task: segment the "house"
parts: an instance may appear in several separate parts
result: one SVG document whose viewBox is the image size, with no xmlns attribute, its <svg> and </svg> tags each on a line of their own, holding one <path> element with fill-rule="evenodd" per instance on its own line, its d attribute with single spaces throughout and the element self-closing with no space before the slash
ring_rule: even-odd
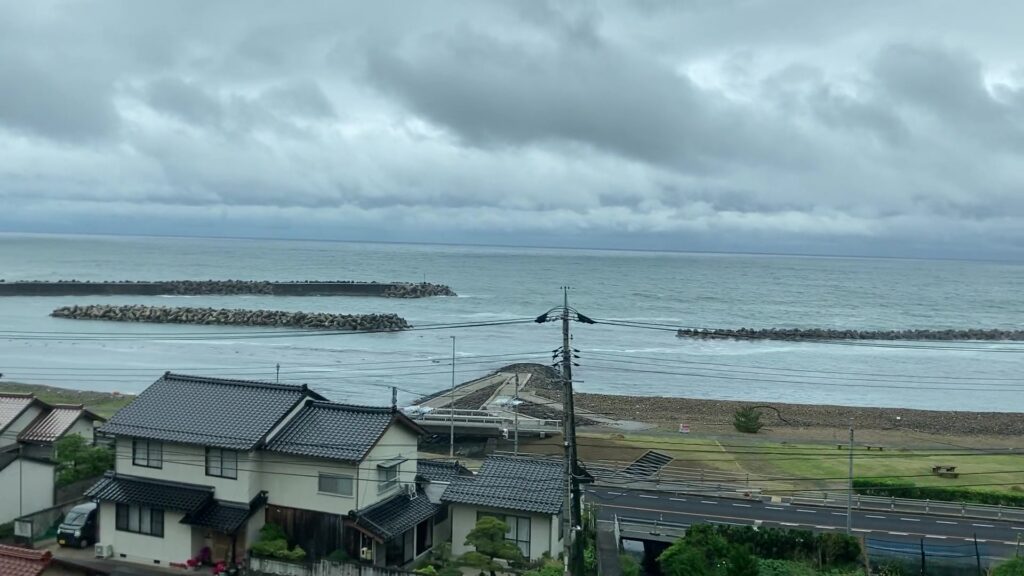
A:
<svg viewBox="0 0 1024 576">
<path fill-rule="evenodd" d="M 465 543 L 466 537 L 480 518 L 491 515 L 508 524 L 506 539 L 515 543 L 526 558 L 536 560 L 547 554 L 556 558 L 562 550 L 564 529 L 562 519 L 562 511 L 565 494 L 565 466 L 561 460 L 534 456 L 491 455 L 486 458 L 479 472 L 473 477 L 456 477 L 443 492 L 442 501 L 450 504 L 452 528 L 452 553 L 459 556 L 474 549 Z"/>
<path fill-rule="evenodd" d="M 418 440 L 423 431 L 394 407 L 362 407 L 330 402 L 307 387 L 166 373 L 101 428 L 101 433 L 115 437 L 116 469 L 86 493 L 100 504 L 100 543 L 116 558 L 153 565 L 178 566 L 208 547 L 214 560 L 239 560 L 257 539 L 265 523 L 276 524 L 312 558 L 321 558 L 338 550 L 376 564 L 405 565 L 427 553 L 434 540 L 434 517 L 442 506 L 431 502 L 415 484 Z"/>
<path fill-rule="evenodd" d="M 52 561 L 52 554 L 48 551 L 40 551 L 4 545 L 0 545 L 0 574 L 7 576 L 41 576 Z"/>
<path fill-rule="evenodd" d="M 50 405 L 29 394 L 2 393 L 0 397 L 0 495 L 0 524 L 12 521 L 16 518 L 54 506 L 55 481 L 54 446 L 58 440 L 71 434 L 79 434 L 92 444 L 94 423 L 104 419 L 78 405 Z"/>
</svg>

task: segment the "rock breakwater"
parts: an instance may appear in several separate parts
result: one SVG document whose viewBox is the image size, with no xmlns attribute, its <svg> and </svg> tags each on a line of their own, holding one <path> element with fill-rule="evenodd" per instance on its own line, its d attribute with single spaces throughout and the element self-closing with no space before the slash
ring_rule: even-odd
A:
<svg viewBox="0 0 1024 576">
<path fill-rule="evenodd" d="M 50 315 L 58 318 L 131 322 L 170 323 L 181 324 L 280 327 L 307 329 L 369 331 L 399 331 L 412 327 L 405 319 L 395 314 L 368 314 L 354 315 L 321 313 L 291 312 L 271 310 L 226 309 L 183 307 L 168 307 L 137 305 L 115 306 L 111 304 L 57 307 Z"/>
<path fill-rule="evenodd" d="M 1024 341 L 1024 330 L 980 329 L 958 330 L 954 329 L 934 330 L 913 329 L 909 330 L 848 330 L 811 328 L 803 329 L 757 329 L 742 328 L 738 329 L 678 329 L 676 336 L 682 338 L 707 339 L 787 340 L 826 340 L 933 341 Z"/>
<path fill-rule="evenodd" d="M 260 295 L 283 296 L 370 296 L 394 298 L 417 298 L 437 296 L 457 296 L 449 286 L 434 283 L 330 281 L 304 281 L 282 282 L 242 280 L 197 280 L 85 282 L 74 280 L 6 282 L 0 279 L 0 296 L 166 295 Z"/>
</svg>

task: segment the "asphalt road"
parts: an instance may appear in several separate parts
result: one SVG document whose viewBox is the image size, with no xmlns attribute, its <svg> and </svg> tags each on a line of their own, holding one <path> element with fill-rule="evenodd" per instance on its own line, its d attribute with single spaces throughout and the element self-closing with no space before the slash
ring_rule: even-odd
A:
<svg viewBox="0 0 1024 576">
<path fill-rule="evenodd" d="M 734 499 L 703 495 L 683 494 L 591 486 L 587 490 L 586 499 L 598 507 L 598 520 L 611 521 L 616 515 L 621 519 L 657 520 L 674 524 L 710 523 L 742 525 L 754 525 L 759 520 L 764 527 L 771 527 L 844 532 L 846 528 L 846 508 L 784 504 L 743 499 Z M 1013 555 L 1019 540 L 1024 541 L 1024 523 L 915 513 L 854 510 L 852 518 L 853 534 L 879 540 L 917 544 L 924 538 L 928 545 L 945 546 L 973 544 L 975 536 L 987 551 L 982 554 L 993 557 L 1009 557 Z"/>
</svg>

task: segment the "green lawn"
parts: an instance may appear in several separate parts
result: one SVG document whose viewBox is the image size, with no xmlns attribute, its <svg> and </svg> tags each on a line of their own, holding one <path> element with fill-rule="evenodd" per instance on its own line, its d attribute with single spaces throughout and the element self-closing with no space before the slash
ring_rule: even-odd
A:
<svg viewBox="0 0 1024 576">
<path fill-rule="evenodd" d="M 82 404 L 90 410 L 107 419 L 118 410 L 132 401 L 135 396 L 123 395 L 116 396 L 110 393 L 74 390 L 49 386 L 4 382 L 0 382 L 0 392 L 31 393 L 44 402 L 55 404 Z"/>
</svg>

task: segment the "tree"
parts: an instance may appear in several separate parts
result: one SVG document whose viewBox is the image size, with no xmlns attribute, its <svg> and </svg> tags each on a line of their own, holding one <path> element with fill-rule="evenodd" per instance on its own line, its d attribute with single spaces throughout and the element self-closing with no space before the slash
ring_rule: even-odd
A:
<svg viewBox="0 0 1024 576">
<path fill-rule="evenodd" d="M 64 486 L 79 480 L 98 476 L 114 467 L 114 452 L 105 446 L 90 446 L 80 434 L 70 434 L 55 442 L 55 457 L 57 461 L 57 486 Z"/>
<path fill-rule="evenodd" d="M 502 567 L 496 563 L 494 559 L 503 559 L 515 562 L 522 562 L 523 558 L 521 552 L 516 544 L 505 539 L 509 529 L 507 523 L 490 516 L 484 516 L 478 520 L 475 526 L 467 535 L 465 545 L 473 545 L 476 551 L 464 554 L 462 558 L 464 562 L 472 566 L 489 571 L 492 576 Z"/>
<path fill-rule="evenodd" d="M 755 434 L 765 425 L 760 421 L 762 414 L 760 411 L 752 407 L 744 407 L 735 411 L 734 416 L 734 427 L 738 432 Z"/>
<path fill-rule="evenodd" d="M 734 545 L 728 559 L 728 566 L 726 572 L 727 576 L 758 576 L 759 572 L 759 563 L 756 557 L 751 554 L 747 548 Z"/>
</svg>

